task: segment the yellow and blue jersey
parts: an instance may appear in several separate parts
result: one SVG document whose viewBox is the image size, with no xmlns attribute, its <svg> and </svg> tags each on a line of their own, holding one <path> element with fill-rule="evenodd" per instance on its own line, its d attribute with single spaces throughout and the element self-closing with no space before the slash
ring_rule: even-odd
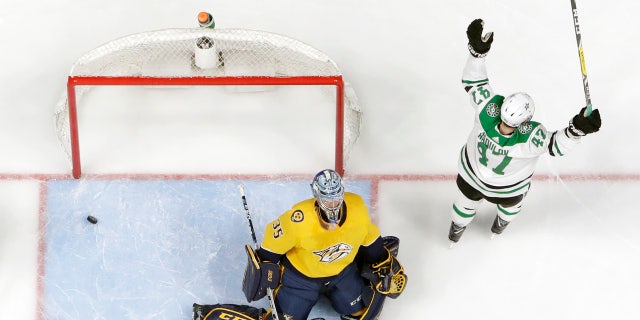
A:
<svg viewBox="0 0 640 320">
<path fill-rule="evenodd" d="M 261 248 L 276 254 L 284 255 L 294 268 L 302 274 L 311 278 L 330 277 L 338 274 L 348 265 L 353 262 L 360 246 L 370 246 L 380 235 L 379 229 L 371 220 L 366 205 L 362 198 L 357 194 L 346 192 L 344 195 L 343 222 L 333 230 L 328 230 L 323 227 L 315 210 L 315 199 L 309 199 L 298 203 L 266 226 Z"/>
</svg>

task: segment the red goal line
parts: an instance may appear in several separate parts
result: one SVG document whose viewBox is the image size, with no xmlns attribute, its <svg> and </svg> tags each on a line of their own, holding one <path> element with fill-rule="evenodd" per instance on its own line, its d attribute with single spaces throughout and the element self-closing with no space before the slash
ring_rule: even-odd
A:
<svg viewBox="0 0 640 320">
<path fill-rule="evenodd" d="M 293 174 L 280 173 L 276 174 L 91 174 L 83 175 L 83 179 L 94 180 L 227 180 L 231 179 L 244 180 L 260 180 L 283 179 L 304 180 L 309 178 L 311 174 Z M 640 174 L 636 173 L 601 173 L 583 174 L 577 173 L 575 174 L 562 174 L 558 175 L 544 174 L 537 174 L 532 178 L 536 181 L 552 181 L 556 180 L 594 182 L 602 181 L 607 182 L 617 182 L 619 181 L 640 182 Z M 409 182 L 452 181 L 456 179 L 456 174 L 354 174 L 346 173 L 344 177 L 348 179 L 369 180 L 376 183 L 386 181 Z M 0 181 L 25 180 L 36 180 L 40 181 L 74 179 L 72 174 L 18 173 L 0 173 Z"/>
</svg>

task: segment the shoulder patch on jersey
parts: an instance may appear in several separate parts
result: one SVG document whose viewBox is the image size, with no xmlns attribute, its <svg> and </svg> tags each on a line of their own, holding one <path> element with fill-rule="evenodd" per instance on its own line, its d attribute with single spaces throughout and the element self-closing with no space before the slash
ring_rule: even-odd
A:
<svg viewBox="0 0 640 320">
<path fill-rule="evenodd" d="M 522 134 L 526 134 L 530 133 L 533 129 L 533 125 L 529 122 L 525 122 L 527 123 L 522 124 L 519 126 L 518 127 L 518 131 Z"/>
<path fill-rule="evenodd" d="M 487 115 L 493 118 L 494 118 L 500 115 L 500 110 L 499 106 L 495 103 L 492 102 L 487 105 L 486 110 Z"/>
<path fill-rule="evenodd" d="M 302 211 L 300 210 L 295 210 L 292 214 L 291 216 L 291 220 L 294 222 L 300 222 L 304 220 L 304 215 Z"/>
</svg>

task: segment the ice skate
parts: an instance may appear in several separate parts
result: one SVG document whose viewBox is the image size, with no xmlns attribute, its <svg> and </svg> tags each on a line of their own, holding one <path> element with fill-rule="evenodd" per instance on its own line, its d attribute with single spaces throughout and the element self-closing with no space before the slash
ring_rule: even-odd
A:
<svg viewBox="0 0 640 320">
<path fill-rule="evenodd" d="M 492 234 L 492 239 L 497 235 L 501 234 L 510 222 L 501 219 L 497 214 L 496 217 L 491 228 Z"/>
<path fill-rule="evenodd" d="M 457 225 L 452 221 L 451 224 L 448 237 L 451 242 L 450 247 L 454 247 L 452 246 L 459 241 L 462 235 L 466 228 L 466 226 L 462 227 Z"/>
</svg>

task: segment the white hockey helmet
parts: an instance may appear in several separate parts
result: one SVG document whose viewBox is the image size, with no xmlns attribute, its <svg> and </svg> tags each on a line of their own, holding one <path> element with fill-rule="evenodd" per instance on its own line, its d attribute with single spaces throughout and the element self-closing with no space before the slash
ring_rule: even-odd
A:
<svg viewBox="0 0 640 320">
<path fill-rule="evenodd" d="M 313 194 L 320 208 L 322 219 L 326 222 L 333 224 L 339 223 L 341 218 L 341 209 L 344 197 L 344 189 L 341 177 L 336 171 L 329 169 L 325 169 L 316 174 L 311 184 Z"/>
<path fill-rule="evenodd" d="M 535 106 L 532 98 L 527 93 L 519 92 L 510 95 L 504 99 L 501 109 L 501 120 L 507 125 L 514 128 L 532 119 L 535 110 Z"/>
</svg>

